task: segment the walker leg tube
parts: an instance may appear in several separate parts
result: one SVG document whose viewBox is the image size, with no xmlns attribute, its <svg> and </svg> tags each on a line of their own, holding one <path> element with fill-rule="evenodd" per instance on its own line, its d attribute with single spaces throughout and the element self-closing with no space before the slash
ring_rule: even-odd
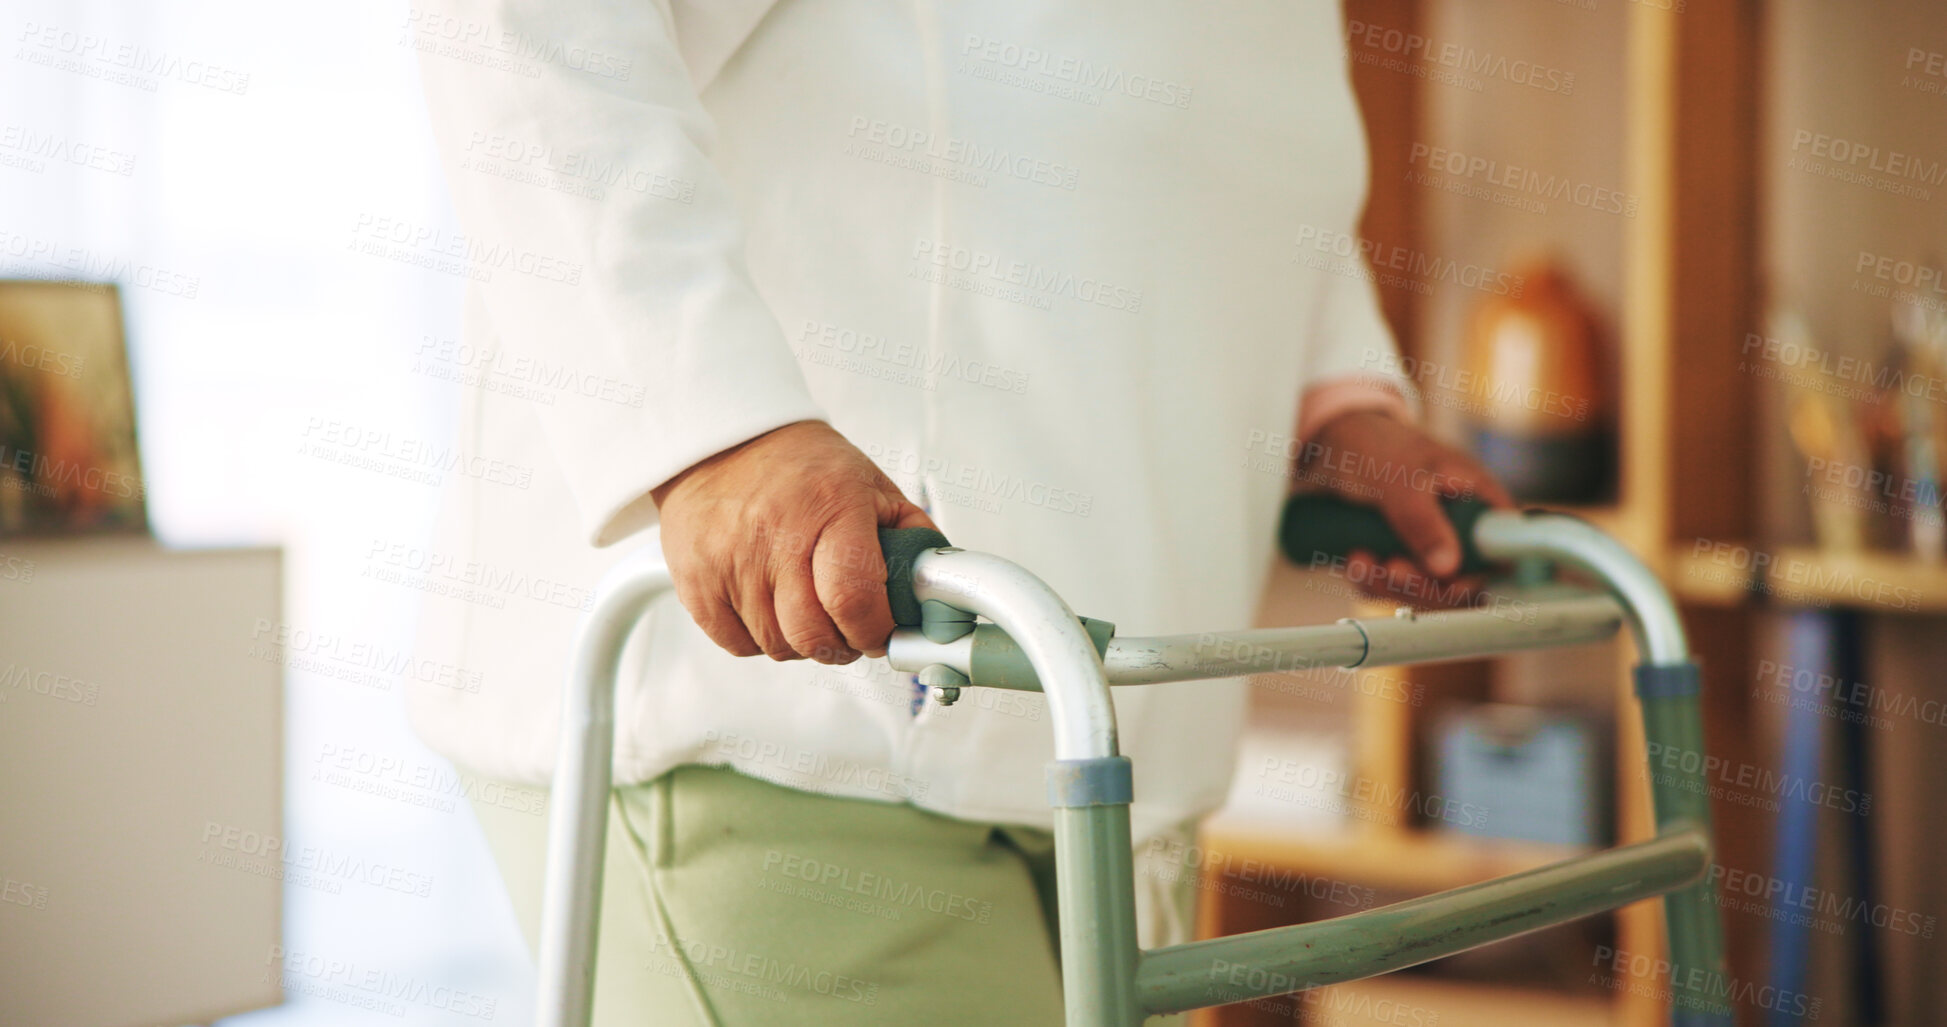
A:
<svg viewBox="0 0 1947 1027">
<path fill-rule="evenodd" d="M 536 1023 L 541 1027 L 587 1027 L 591 1017 L 610 785 L 616 679 L 622 651 L 632 630 L 654 599 L 670 588 L 670 578 L 658 551 L 649 550 L 633 555 L 614 567 L 598 589 L 598 602 L 580 629 L 563 697 L 559 743 L 549 800 L 548 846 L 538 960 Z"/>
<path fill-rule="evenodd" d="M 1188 943 L 1144 953 L 1139 974 L 1139 992 L 1148 1013 L 1160 1014 L 1283 994 L 1387 973 L 1671 891 L 1699 879 L 1710 862 L 1709 840 L 1699 829 L 1685 829 L 1666 836 L 1491 881 L 1338 918 Z"/>
<path fill-rule="evenodd" d="M 1057 808 L 1054 812 L 1061 959 L 1067 1027 L 1139 1027 L 1145 1016 L 1135 990 L 1138 960 L 1134 904 L 1133 853 L 1128 804 L 1118 803 Z"/>
<path fill-rule="evenodd" d="M 1117 752 L 1115 712 L 1101 658 L 1094 641 L 1066 605 L 1047 585 L 1014 564 L 990 555 L 943 548 L 921 552 L 912 559 L 913 597 L 923 603 L 929 600 L 990 618 L 1020 647 L 1047 697 L 1056 759 L 1048 767 L 1048 796 L 1054 811 L 1058 905 L 1066 1027 L 1140 1027 L 1143 1014 L 1135 988 L 1138 958 L 1135 930 L 1132 841 L 1129 814 L 1133 787 L 1130 761 Z"/>
<path fill-rule="evenodd" d="M 1688 827 L 1708 834 L 1710 821 L 1698 667 L 1692 659 L 1677 608 L 1657 577 L 1617 540 L 1572 517 L 1491 511 L 1479 516 L 1474 529 L 1476 546 L 1493 559 L 1532 554 L 1560 560 L 1597 575 L 1629 612 L 1640 660 L 1635 674 L 1650 760 L 1655 817 L 1661 835 Z M 1670 947 L 1673 1023 L 1681 1027 L 1731 1024 L 1730 985 L 1714 886 L 1707 880 L 1665 898 Z"/>
<path fill-rule="evenodd" d="M 607 821 L 613 727 L 606 701 L 600 710 L 563 726 L 564 755 L 557 765 L 552 788 L 536 1000 L 536 1021 L 539 1027 L 585 1027 L 590 1022 Z"/>
<path fill-rule="evenodd" d="M 1709 831 L 1710 802 L 1705 770 L 1705 752 L 1696 663 L 1638 666 L 1636 674 L 1648 751 L 1654 809 L 1659 833 L 1665 834 L 1691 826 Z M 1727 1026 L 1732 1022 L 1726 956 L 1714 881 L 1709 877 L 1664 899 L 1671 963 L 1672 1022 L 1679 1027 Z"/>
</svg>

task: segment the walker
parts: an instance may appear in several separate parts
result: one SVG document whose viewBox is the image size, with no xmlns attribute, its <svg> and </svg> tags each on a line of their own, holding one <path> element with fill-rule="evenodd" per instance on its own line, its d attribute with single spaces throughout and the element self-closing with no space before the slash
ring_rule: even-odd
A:
<svg viewBox="0 0 1947 1027">
<path fill-rule="evenodd" d="M 1551 588 L 1522 619 L 1476 609 L 1339 621 L 1335 624 L 1144 638 L 1115 638 L 1113 625 L 1077 617 L 1040 579 L 1001 557 L 953 548 L 927 529 L 880 532 L 896 629 L 885 657 L 951 703 L 966 686 L 1044 691 L 1056 742 L 1046 778 L 1056 841 L 1061 969 L 1067 1027 L 1137 1027 L 1146 1017 L 1278 995 L 1382 974 L 1659 895 L 1665 896 L 1674 1024 L 1730 1026 L 1729 984 L 1713 886 L 1703 879 L 1713 857 L 1703 753 L 1699 674 L 1673 603 L 1655 576 L 1619 543 L 1580 519 L 1556 513 L 1491 510 L 1476 501 L 1448 501 L 1470 573 L 1517 558 L 1539 558 L 1576 568 L 1603 584 L 1604 592 Z M 1328 920 L 1144 950 L 1136 942 L 1130 820 L 1131 762 L 1119 754 L 1110 687 L 1242 676 L 1272 653 L 1285 666 L 1354 668 L 1474 658 L 1503 652 L 1595 642 L 1614 636 L 1627 622 L 1639 653 L 1634 675 L 1649 751 L 1671 754 L 1651 775 L 1657 838 L 1494 880 Z M 625 640 L 652 600 L 672 588 L 660 551 L 629 556 L 606 576 L 578 638 L 567 685 L 553 790 L 540 947 L 537 1023 L 545 1027 L 587 1027 L 591 1011 L 613 736 L 614 683 Z M 1287 557 L 1311 567 L 1360 548 L 1384 557 L 1406 551 L 1376 511 L 1324 496 L 1294 497 L 1285 511 L 1280 537 Z"/>
</svg>

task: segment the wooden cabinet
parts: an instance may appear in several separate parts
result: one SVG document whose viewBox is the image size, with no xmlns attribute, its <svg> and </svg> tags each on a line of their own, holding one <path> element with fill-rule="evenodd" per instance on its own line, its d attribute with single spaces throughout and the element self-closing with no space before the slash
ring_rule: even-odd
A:
<svg viewBox="0 0 1947 1027">
<path fill-rule="evenodd" d="M 283 881 L 303 876 L 315 851 L 289 851 L 282 845 L 285 627 L 281 622 L 281 554 L 274 549 L 170 550 L 139 536 L 7 541 L 0 559 L 0 856 L 5 901 L 0 903 L 0 1022 L 19 1027 L 122 1027 L 129 1024 L 202 1022 L 282 1002 L 280 963 Z"/>
</svg>

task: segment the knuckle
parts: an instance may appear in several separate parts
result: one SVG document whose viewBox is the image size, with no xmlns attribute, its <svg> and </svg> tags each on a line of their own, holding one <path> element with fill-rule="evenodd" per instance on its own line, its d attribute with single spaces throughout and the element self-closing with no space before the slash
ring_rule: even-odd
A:
<svg viewBox="0 0 1947 1027">
<path fill-rule="evenodd" d="M 840 587 L 833 592 L 826 604 L 826 610 L 834 619 L 843 624 L 861 624 L 872 619 L 886 603 L 883 586 L 867 588 L 861 580 L 840 581 Z"/>
<path fill-rule="evenodd" d="M 745 634 L 730 632 L 721 633 L 710 630 L 709 635 L 719 646 L 732 655 L 742 658 L 758 655 L 763 650 Z"/>
<path fill-rule="evenodd" d="M 775 622 L 766 619 L 757 623 L 746 622 L 746 628 L 755 642 L 765 655 L 775 661 L 787 661 L 802 658 Z"/>
<path fill-rule="evenodd" d="M 710 639 L 721 648 L 735 656 L 744 657 L 756 655 L 761 650 L 737 621 L 727 616 L 716 616 L 707 621 L 698 620 L 699 625 Z"/>
<path fill-rule="evenodd" d="M 844 589 L 860 588 L 866 589 L 883 587 L 885 568 L 875 533 L 849 534 L 842 538 L 827 537 L 825 544 L 830 564 L 834 567 L 838 587 Z"/>
<path fill-rule="evenodd" d="M 686 600 L 682 603 L 694 622 L 707 634 L 714 639 L 727 635 L 734 635 L 735 621 L 713 603 L 694 604 Z"/>
<path fill-rule="evenodd" d="M 786 639 L 790 647 L 794 652 L 811 657 L 819 662 L 830 662 L 820 656 L 828 657 L 835 656 L 843 647 L 843 642 L 835 634 L 820 627 L 803 627 L 787 632 Z"/>
<path fill-rule="evenodd" d="M 705 618 L 698 618 L 697 623 L 711 641 L 734 656 L 745 657 L 755 655 L 761 650 L 742 629 L 741 624 L 728 616 L 716 615 Z"/>
<path fill-rule="evenodd" d="M 679 602 L 698 625 L 707 628 L 716 615 L 716 604 L 707 590 L 679 576 L 674 583 Z"/>
<path fill-rule="evenodd" d="M 821 664 L 839 666 L 849 664 L 858 658 L 859 653 L 839 641 L 834 639 L 817 642 L 808 648 L 804 645 L 799 646 L 800 651 L 806 653 L 811 660 Z"/>
</svg>

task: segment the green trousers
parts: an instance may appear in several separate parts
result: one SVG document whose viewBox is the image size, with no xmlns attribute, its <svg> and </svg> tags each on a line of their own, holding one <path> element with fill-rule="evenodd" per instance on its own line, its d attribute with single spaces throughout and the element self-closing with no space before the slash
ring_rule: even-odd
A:
<svg viewBox="0 0 1947 1027">
<path fill-rule="evenodd" d="M 906 805 L 823 796 L 789 789 L 721 768 L 683 766 L 649 783 L 615 789 L 611 806 L 594 1011 L 596 1027 L 754 1027 L 758 1025 L 1049 1025 L 1062 1024 L 1052 838 L 1044 831 L 950 819 Z M 531 950 L 537 944 L 546 832 L 545 816 L 475 803 Z M 1194 903 L 1195 875 L 1179 871 L 1143 877 L 1157 883 L 1138 902 L 1150 945 L 1185 940 Z M 1179 1018 L 1152 1018 L 1151 1025 L 1180 1023 Z"/>
</svg>

